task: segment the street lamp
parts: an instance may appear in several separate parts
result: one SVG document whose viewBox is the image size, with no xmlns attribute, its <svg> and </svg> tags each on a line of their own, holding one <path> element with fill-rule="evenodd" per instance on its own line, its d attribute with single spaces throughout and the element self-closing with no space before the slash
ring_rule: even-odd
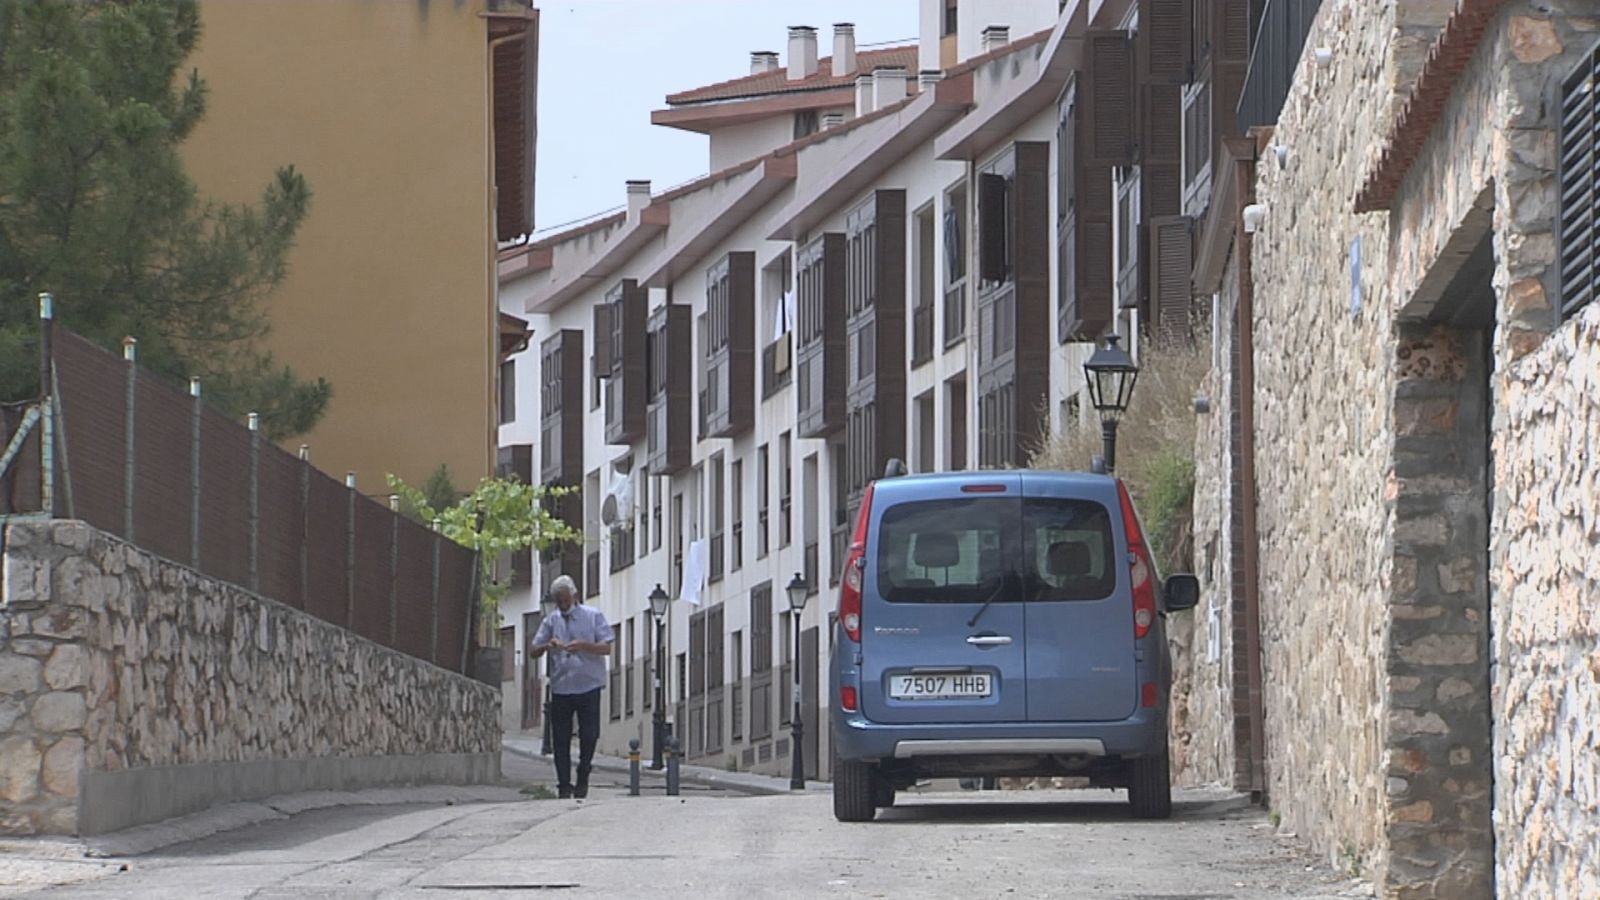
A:
<svg viewBox="0 0 1600 900">
<path fill-rule="evenodd" d="M 543 682 L 542 711 L 542 723 L 541 755 L 550 756 L 553 750 L 551 728 L 551 702 L 552 694 L 550 680 L 550 656 L 545 656 L 541 661 L 545 671 Z M 541 620 L 548 620 L 555 614 L 558 608 L 553 596 L 547 591 L 541 596 Z"/>
<path fill-rule="evenodd" d="M 802 699 L 801 674 L 801 615 L 808 599 L 810 591 L 809 585 L 800 573 L 795 573 L 786 588 L 790 608 L 793 613 L 794 652 L 793 663 L 794 676 L 792 730 L 791 738 L 793 767 L 790 788 L 798 790 L 805 788 L 805 769 L 802 745 L 803 727 L 801 703 Z"/>
<path fill-rule="evenodd" d="M 665 727 L 665 697 L 663 675 L 665 662 L 664 637 L 664 622 L 669 606 L 669 596 L 658 582 L 648 598 L 650 611 L 656 626 L 656 663 L 654 670 L 655 707 L 653 717 L 654 750 L 650 769 L 660 770 L 664 767 L 663 751 L 666 740 Z"/>
<path fill-rule="evenodd" d="M 1104 463 L 1107 473 L 1114 472 L 1116 433 L 1118 422 L 1128 407 L 1139 370 L 1133 359 L 1118 346 L 1119 336 L 1107 335 L 1105 347 L 1096 350 L 1083 365 L 1092 404 L 1099 414 L 1102 422 Z"/>
</svg>

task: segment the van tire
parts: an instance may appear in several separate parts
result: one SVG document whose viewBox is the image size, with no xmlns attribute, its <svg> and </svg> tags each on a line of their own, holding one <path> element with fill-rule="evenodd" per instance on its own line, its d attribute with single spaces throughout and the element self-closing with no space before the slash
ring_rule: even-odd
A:
<svg viewBox="0 0 1600 900">
<path fill-rule="evenodd" d="M 866 762 L 837 759 L 833 777 L 833 805 L 835 818 L 841 822 L 867 822 L 875 818 L 878 780 L 876 767 Z"/>
<path fill-rule="evenodd" d="M 1165 819 L 1171 817 L 1172 809 L 1169 752 L 1165 746 L 1158 755 L 1131 760 L 1128 765 L 1128 794 L 1133 817 L 1141 819 Z"/>
</svg>

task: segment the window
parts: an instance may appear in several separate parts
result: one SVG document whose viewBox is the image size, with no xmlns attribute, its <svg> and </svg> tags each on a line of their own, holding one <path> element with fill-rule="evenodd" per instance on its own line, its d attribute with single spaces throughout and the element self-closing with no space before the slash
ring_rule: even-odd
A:
<svg viewBox="0 0 1600 900">
<path fill-rule="evenodd" d="M 730 479 L 730 490 L 731 512 L 730 560 L 729 567 L 730 571 L 738 571 L 743 565 L 743 529 L 742 520 L 744 492 L 743 477 L 743 460 L 736 460 L 732 463 Z"/>
<path fill-rule="evenodd" d="M 758 447 L 757 483 L 757 559 L 763 559 L 768 555 L 770 538 L 769 530 L 770 476 L 769 447 L 765 444 Z"/>
<path fill-rule="evenodd" d="M 980 279 L 985 282 L 1003 283 L 1011 279 L 1014 261 L 1011 228 L 1011 179 L 1004 174 L 990 172 L 979 175 L 979 245 Z"/>
<path fill-rule="evenodd" d="M 893 506 L 883 515 L 878 558 L 878 589 L 889 603 L 949 603 L 1089 601 L 1103 599 L 1113 591 L 1118 576 L 1110 512 L 1098 502 L 1069 499 L 1008 499 L 988 498 L 915 502 Z M 1019 503 L 1023 505 L 1021 519 L 1015 514 Z"/>
<path fill-rule="evenodd" d="M 659 485 L 652 497 L 653 538 L 652 543 L 652 550 L 660 550 L 663 544 L 664 523 L 663 518 L 663 496 L 664 492 Z"/>
<path fill-rule="evenodd" d="M 724 525 L 726 517 L 725 464 L 723 454 L 714 455 L 709 464 L 710 489 L 709 493 L 710 545 L 708 582 L 721 581 L 725 568 L 725 540 Z"/>
<path fill-rule="evenodd" d="M 966 327 L 966 280 L 967 268 L 966 187 L 962 183 L 946 194 L 942 230 L 945 282 L 943 297 L 944 308 L 943 315 L 944 344 L 947 348 L 964 339 Z"/>
<path fill-rule="evenodd" d="M 1600 234 L 1596 219 L 1600 196 L 1594 177 L 1594 163 L 1600 129 L 1600 106 L 1597 102 L 1596 83 L 1600 68 L 1600 47 L 1596 47 L 1562 84 L 1562 103 L 1560 195 L 1560 309 L 1563 317 L 1569 316 L 1594 299 L 1600 274 L 1594 258 Z"/>
<path fill-rule="evenodd" d="M 794 119 L 793 138 L 797 140 L 815 133 L 819 130 L 819 118 L 816 110 L 805 110 L 794 113 Z"/>
<path fill-rule="evenodd" d="M 499 371 L 499 424 L 506 424 L 514 422 L 516 418 L 515 365 L 515 360 L 508 360 L 500 364 Z"/>
<path fill-rule="evenodd" d="M 792 444 L 790 432 L 784 432 L 779 439 L 780 460 L 779 523 L 780 547 L 788 547 L 792 540 L 792 487 L 793 483 L 792 462 Z"/>
<path fill-rule="evenodd" d="M 941 36 L 952 36 L 957 34 L 959 17 L 958 12 L 958 0 L 944 0 Z"/>
</svg>

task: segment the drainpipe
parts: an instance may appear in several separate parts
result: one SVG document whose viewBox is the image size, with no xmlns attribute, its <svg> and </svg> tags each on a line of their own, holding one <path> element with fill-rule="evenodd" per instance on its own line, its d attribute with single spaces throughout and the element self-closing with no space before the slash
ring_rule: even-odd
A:
<svg viewBox="0 0 1600 900">
<path fill-rule="evenodd" d="M 1243 495 L 1241 515 L 1243 538 L 1245 610 L 1244 647 L 1246 662 L 1251 794 L 1258 803 L 1266 798 L 1264 717 L 1259 586 L 1259 537 L 1257 527 L 1257 487 L 1255 473 L 1253 322 L 1253 235 L 1243 225 L 1243 208 L 1255 202 L 1256 140 L 1248 138 L 1233 142 L 1233 163 L 1237 168 L 1235 205 L 1236 245 L 1239 249 L 1237 323 L 1239 342 L 1241 488 Z"/>
</svg>

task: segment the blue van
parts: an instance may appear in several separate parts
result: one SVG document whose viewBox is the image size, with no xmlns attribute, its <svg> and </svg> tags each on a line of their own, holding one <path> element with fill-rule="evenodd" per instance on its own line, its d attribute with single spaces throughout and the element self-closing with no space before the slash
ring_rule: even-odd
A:
<svg viewBox="0 0 1600 900">
<path fill-rule="evenodd" d="M 919 778 L 1080 775 L 1098 786 L 1126 787 L 1134 816 L 1165 819 L 1171 811 L 1168 745 L 1168 700 L 1171 676 L 1164 613 L 1193 608 L 1199 597 L 1194 575 L 1174 575 L 1161 584 L 1127 488 L 1114 477 L 1082 473 L 1001 470 L 885 478 L 867 487 L 842 573 L 837 638 L 831 667 L 834 813 L 839 821 L 867 821 Z"/>
</svg>

